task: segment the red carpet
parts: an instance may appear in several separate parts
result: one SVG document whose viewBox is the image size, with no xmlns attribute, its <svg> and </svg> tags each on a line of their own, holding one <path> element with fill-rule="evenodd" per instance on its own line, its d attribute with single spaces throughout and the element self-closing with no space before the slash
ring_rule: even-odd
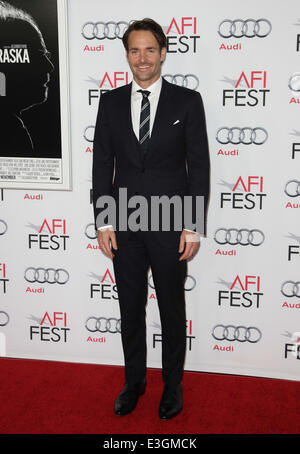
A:
<svg viewBox="0 0 300 454">
<path fill-rule="evenodd" d="M 183 386 L 184 409 L 180 415 L 169 421 L 160 421 L 157 413 L 162 390 L 161 370 L 148 369 L 146 394 L 140 398 L 137 408 L 132 414 L 122 417 L 116 416 L 113 411 L 113 404 L 116 396 L 123 386 L 123 368 L 115 366 L 104 366 L 68 363 L 0 358 L 1 389 L 0 394 L 1 434 L 296 434 L 300 432 L 300 382 L 192 372 L 185 372 Z"/>
</svg>

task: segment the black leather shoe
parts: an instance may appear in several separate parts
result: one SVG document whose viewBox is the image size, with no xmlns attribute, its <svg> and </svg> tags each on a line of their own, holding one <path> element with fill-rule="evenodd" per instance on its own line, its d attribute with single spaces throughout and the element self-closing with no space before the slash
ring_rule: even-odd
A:
<svg viewBox="0 0 300 454">
<path fill-rule="evenodd" d="M 132 385 L 125 383 L 125 384 L 123 389 L 117 398 L 115 402 L 114 409 L 116 415 L 125 415 L 133 411 L 137 404 L 138 400 L 141 395 L 145 393 L 146 381 L 145 381 Z"/>
<path fill-rule="evenodd" d="M 164 419 L 165 420 L 170 419 L 179 414 L 182 409 L 183 404 L 182 401 L 182 384 L 172 386 L 165 384 L 163 393 L 159 408 L 159 415 L 160 419 Z"/>
</svg>

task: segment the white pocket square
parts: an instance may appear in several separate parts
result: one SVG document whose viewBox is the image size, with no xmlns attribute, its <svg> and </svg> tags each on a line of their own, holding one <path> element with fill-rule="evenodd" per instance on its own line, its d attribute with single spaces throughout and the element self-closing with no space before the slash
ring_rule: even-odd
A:
<svg viewBox="0 0 300 454">
<path fill-rule="evenodd" d="M 180 120 L 177 120 L 172 124 L 175 125 L 177 124 L 180 123 Z"/>
</svg>

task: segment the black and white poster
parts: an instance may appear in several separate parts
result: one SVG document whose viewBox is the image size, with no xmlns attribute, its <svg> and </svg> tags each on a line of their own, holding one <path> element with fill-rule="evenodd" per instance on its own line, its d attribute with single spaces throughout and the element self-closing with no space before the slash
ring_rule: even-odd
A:
<svg viewBox="0 0 300 454">
<path fill-rule="evenodd" d="M 0 1 L 0 129 L 1 133 L 0 150 L 0 188 L 54 189 L 65 190 L 70 189 L 70 141 L 69 132 L 70 128 L 69 113 L 67 31 L 66 0 L 11 0 L 7 1 Z"/>
</svg>

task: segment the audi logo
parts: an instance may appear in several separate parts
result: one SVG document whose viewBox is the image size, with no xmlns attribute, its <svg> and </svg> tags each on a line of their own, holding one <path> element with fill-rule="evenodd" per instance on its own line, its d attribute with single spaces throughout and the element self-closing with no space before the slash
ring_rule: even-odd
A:
<svg viewBox="0 0 300 454">
<path fill-rule="evenodd" d="M 254 128 L 246 127 L 241 128 L 237 127 L 227 128 L 229 127 L 222 127 L 217 130 L 216 136 L 216 140 L 220 143 L 225 145 L 230 143 L 236 145 L 240 144 L 249 145 L 251 144 L 260 145 L 264 144 L 268 139 L 268 135 L 267 131 L 263 128 L 259 127 Z"/>
<path fill-rule="evenodd" d="M 111 40 L 118 39 L 116 38 L 122 39 L 123 36 L 126 30 L 129 26 L 129 23 L 123 21 L 115 22 L 112 21 L 106 22 L 97 21 L 99 22 L 87 22 L 83 25 L 81 34 L 85 39 L 90 40 L 96 39 L 101 40 L 107 39 Z"/>
<path fill-rule="evenodd" d="M 290 197 L 296 197 L 300 195 L 300 181 L 296 180 L 289 180 L 291 181 L 287 182 L 284 190 L 285 194 L 289 196 Z"/>
<path fill-rule="evenodd" d="M 184 287 L 185 291 L 190 291 L 194 289 L 196 285 L 196 281 L 194 277 L 190 275 L 187 275 L 185 282 L 185 283 Z"/>
<path fill-rule="evenodd" d="M 269 35 L 272 29 L 272 26 L 269 20 L 261 18 L 256 20 L 254 19 L 250 19 L 244 20 L 240 19 L 232 20 L 226 19 L 221 22 L 219 26 L 218 32 L 221 37 L 226 39 L 231 37 L 240 38 L 244 37 L 249 38 L 257 37 L 259 38 L 263 38 Z"/>
<path fill-rule="evenodd" d="M 300 73 L 295 73 L 290 77 L 288 85 L 289 89 L 293 91 L 298 92 L 300 91 Z"/>
<path fill-rule="evenodd" d="M 196 285 L 196 279 L 192 276 L 187 274 L 184 287 L 185 291 L 190 291 L 194 289 Z M 155 290 L 155 286 L 153 285 L 153 281 L 152 274 L 149 278 L 148 286 Z"/>
<path fill-rule="evenodd" d="M 85 234 L 87 238 L 92 239 L 96 239 L 97 237 L 97 233 L 95 228 L 95 224 L 93 223 L 91 223 L 87 225 L 85 229 Z"/>
<path fill-rule="evenodd" d="M 32 283 L 37 282 L 42 284 L 47 283 L 52 284 L 56 283 L 62 285 L 67 283 L 69 279 L 69 274 L 67 270 L 61 268 L 57 269 L 51 268 L 41 268 L 43 267 L 36 268 L 30 267 L 25 270 L 24 279 L 28 282 Z"/>
<path fill-rule="evenodd" d="M 8 324 L 9 320 L 9 316 L 6 312 L 2 311 L 0 311 L 0 326 L 6 326 Z"/>
<path fill-rule="evenodd" d="M 189 88 L 196 91 L 199 85 L 199 81 L 198 77 L 193 74 L 185 74 L 187 75 L 179 74 L 172 75 L 170 74 L 166 74 L 162 76 L 169 82 L 174 84 L 175 85 L 179 85 L 183 87 Z"/>
<path fill-rule="evenodd" d="M 260 246 L 264 242 L 265 236 L 261 230 L 255 229 L 250 230 L 245 228 L 244 229 L 228 228 L 230 229 L 222 228 L 218 228 L 215 233 L 214 238 L 217 243 L 223 245 L 225 244 L 247 246 L 248 245 L 256 246 Z"/>
<path fill-rule="evenodd" d="M 281 292 L 284 296 L 289 297 L 296 297 L 300 298 L 300 281 L 295 282 L 293 281 L 286 281 L 282 284 L 281 288 Z"/>
<path fill-rule="evenodd" d="M 261 340 L 262 335 L 261 331 L 255 327 L 246 327 L 241 325 L 236 327 L 232 325 L 224 325 L 220 324 L 213 327 L 212 334 L 213 338 L 219 341 L 227 340 L 228 341 L 248 342 L 252 343 L 256 343 Z"/>
<path fill-rule="evenodd" d="M 121 333 L 121 319 L 113 318 L 107 318 L 101 317 L 97 318 L 92 316 L 87 319 L 86 322 L 85 326 L 88 331 L 93 332 L 98 332 L 96 331 L 103 333 L 107 332 L 112 333 Z"/>
<path fill-rule="evenodd" d="M 8 226 L 7 228 L 7 223 L 3 220 L 0 219 L 0 235 L 4 235 L 6 233 Z"/>
<path fill-rule="evenodd" d="M 90 125 L 92 126 L 87 126 L 84 130 L 83 136 L 85 140 L 89 142 L 93 142 L 94 138 L 94 134 L 95 126 Z M 89 132 L 88 132 L 91 128 L 91 136 L 89 136 Z"/>
</svg>

